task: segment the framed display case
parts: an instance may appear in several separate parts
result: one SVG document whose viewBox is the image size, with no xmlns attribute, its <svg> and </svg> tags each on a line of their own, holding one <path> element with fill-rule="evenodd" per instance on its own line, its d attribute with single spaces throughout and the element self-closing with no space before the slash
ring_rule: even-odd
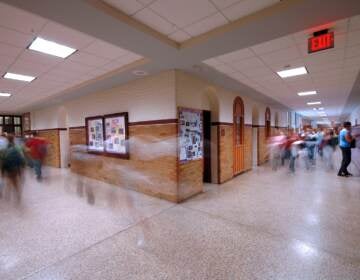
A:
<svg viewBox="0 0 360 280">
<path fill-rule="evenodd" d="M 26 132 L 31 130 L 31 118 L 30 113 L 25 113 L 24 115 L 23 113 L 22 119 L 23 131 Z"/>
<path fill-rule="evenodd" d="M 179 143 L 179 159 L 180 163 L 184 163 L 188 161 L 199 160 L 203 158 L 203 120 L 202 111 L 198 110 L 183 108 L 180 107 L 178 110 L 179 122 L 179 135 L 178 139 Z"/>
<path fill-rule="evenodd" d="M 128 130 L 128 113 L 124 113 L 120 113 L 108 115 L 90 117 L 86 118 L 86 126 L 87 148 L 88 152 L 93 153 L 101 154 L 106 156 L 110 156 L 124 158 L 129 159 Z"/>
</svg>

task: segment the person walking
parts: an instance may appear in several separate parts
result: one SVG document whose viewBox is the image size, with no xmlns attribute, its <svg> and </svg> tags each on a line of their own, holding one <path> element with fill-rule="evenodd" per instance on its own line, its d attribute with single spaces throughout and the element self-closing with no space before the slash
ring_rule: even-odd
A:
<svg viewBox="0 0 360 280">
<path fill-rule="evenodd" d="M 30 151 L 31 164 L 35 171 L 36 177 L 39 180 L 43 179 L 42 178 L 42 164 L 46 156 L 47 152 L 47 142 L 45 139 L 38 137 L 36 132 L 34 132 L 32 137 L 27 140 L 25 145 Z"/>
<path fill-rule="evenodd" d="M 339 170 L 337 175 L 339 176 L 346 177 L 351 176 L 353 175 L 349 172 L 348 172 L 347 168 L 351 162 L 351 144 L 354 138 L 352 137 L 351 132 L 351 122 L 344 122 L 343 129 L 340 131 L 339 136 L 339 146 L 342 152 L 342 159 L 341 166 Z"/>
</svg>

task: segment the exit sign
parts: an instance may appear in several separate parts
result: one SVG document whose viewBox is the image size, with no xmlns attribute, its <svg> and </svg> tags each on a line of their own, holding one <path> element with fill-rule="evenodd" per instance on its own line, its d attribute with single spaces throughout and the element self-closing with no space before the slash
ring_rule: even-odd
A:
<svg viewBox="0 0 360 280">
<path fill-rule="evenodd" d="M 308 39 L 308 53 L 312 53 L 323 50 L 327 49 L 334 48 L 334 32 L 331 32 L 327 33 L 312 37 Z"/>
</svg>

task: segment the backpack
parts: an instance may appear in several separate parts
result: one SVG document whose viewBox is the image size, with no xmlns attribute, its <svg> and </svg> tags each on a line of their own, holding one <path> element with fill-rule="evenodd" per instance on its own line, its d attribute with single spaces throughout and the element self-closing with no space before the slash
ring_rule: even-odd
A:
<svg viewBox="0 0 360 280">
<path fill-rule="evenodd" d="M 12 146 L 7 148 L 4 152 L 3 159 L 2 170 L 10 172 L 18 170 L 23 167 L 24 167 L 25 163 L 24 158 L 22 154 L 19 150 L 19 149 L 14 146 Z"/>
</svg>

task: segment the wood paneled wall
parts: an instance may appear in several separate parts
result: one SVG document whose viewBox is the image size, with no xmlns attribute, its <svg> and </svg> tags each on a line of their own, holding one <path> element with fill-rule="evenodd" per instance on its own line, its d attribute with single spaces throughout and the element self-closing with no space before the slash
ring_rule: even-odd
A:
<svg viewBox="0 0 360 280">
<path fill-rule="evenodd" d="M 268 155 L 267 142 L 265 134 L 265 127 L 259 127 L 258 130 L 258 165 L 264 164 L 268 159 Z"/>
<path fill-rule="evenodd" d="M 48 130 L 44 130 L 38 131 L 38 136 L 45 139 L 49 144 L 48 143 L 47 154 L 44 164 L 50 166 L 58 168 L 62 167 L 61 166 L 60 143 L 59 130 L 57 129 L 50 129 Z"/>
<path fill-rule="evenodd" d="M 244 130 L 244 171 L 248 171 L 248 170 L 252 169 L 252 161 L 253 163 L 252 156 L 253 143 L 252 134 L 252 125 L 245 125 Z"/>
<path fill-rule="evenodd" d="M 179 164 L 179 168 L 178 195 L 178 202 L 182 201 L 190 197 L 203 191 L 203 160 L 195 160 L 184 163 Z"/>
<path fill-rule="evenodd" d="M 138 125 L 129 127 L 130 145 L 130 160 L 97 155 L 87 154 L 86 149 L 72 150 L 71 163 L 71 170 L 76 173 L 110 183 L 128 188 L 154 196 L 175 202 L 179 201 L 178 189 L 177 158 L 177 124 L 158 124 L 154 125 Z M 86 145 L 85 132 L 85 128 L 77 128 L 75 132 L 70 129 L 70 143 Z M 80 143 L 81 139 L 84 142 Z"/>
</svg>

